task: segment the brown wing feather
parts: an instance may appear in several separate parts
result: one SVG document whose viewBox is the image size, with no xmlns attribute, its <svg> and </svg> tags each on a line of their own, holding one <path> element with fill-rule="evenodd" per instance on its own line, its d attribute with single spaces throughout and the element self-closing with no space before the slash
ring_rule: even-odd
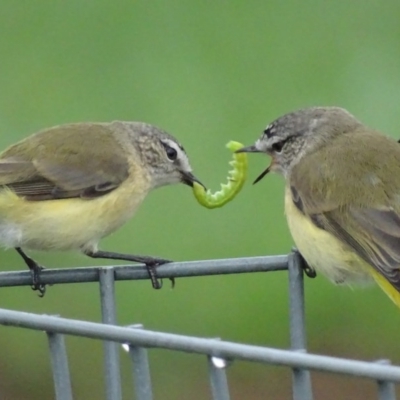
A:
<svg viewBox="0 0 400 400">
<path fill-rule="evenodd" d="M 8 149 L 0 155 L 0 186 L 7 187 L 14 191 L 17 195 L 22 196 L 31 201 L 50 200 L 79 197 L 84 198 L 94 198 L 107 194 L 119 186 L 128 176 L 128 163 L 120 146 L 110 132 L 107 124 L 81 124 L 79 125 L 69 125 L 48 130 L 32 136 Z M 103 141 L 103 146 L 93 146 L 94 141 Z"/>
<path fill-rule="evenodd" d="M 400 226 L 398 223 L 399 216 L 395 213 L 387 210 L 367 209 L 350 209 L 348 210 L 337 210 L 327 213 L 325 216 L 328 223 L 327 230 L 334 234 L 352 248 L 358 255 L 375 268 L 400 292 Z M 390 222 L 387 218 L 391 218 Z M 377 225 L 372 222 L 375 221 Z"/>
<path fill-rule="evenodd" d="M 392 210 L 382 210 L 370 208 L 362 208 L 342 207 L 324 213 L 308 215 L 312 222 L 319 228 L 331 233 L 338 239 L 345 243 L 365 261 L 377 270 L 400 292 L 400 218 L 399 214 Z M 294 203 L 299 210 L 304 213 L 303 199 L 298 198 Z"/>
<path fill-rule="evenodd" d="M 290 178 L 291 197 L 296 207 L 319 228 L 331 233 L 355 252 L 384 276 L 399 292 L 400 290 L 400 146 L 392 139 L 383 137 L 374 132 L 366 131 L 344 135 L 333 142 L 330 146 L 310 155 L 295 167 Z"/>
</svg>

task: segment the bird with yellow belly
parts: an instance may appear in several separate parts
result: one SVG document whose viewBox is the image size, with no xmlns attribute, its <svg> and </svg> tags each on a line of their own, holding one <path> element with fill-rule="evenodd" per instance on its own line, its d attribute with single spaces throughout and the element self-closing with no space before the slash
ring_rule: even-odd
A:
<svg viewBox="0 0 400 400">
<path fill-rule="evenodd" d="M 286 179 L 285 200 L 285 214 L 295 244 L 309 266 L 322 273 L 336 284 L 348 284 L 375 280 L 396 305 L 400 307 L 400 146 L 395 140 L 367 127 L 344 109 L 337 107 L 314 107 L 296 111 L 282 116 L 268 125 L 254 145 L 241 149 L 237 152 L 265 153 L 273 157 L 270 166 L 256 179 L 255 184 L 271 171 L 280 173 Z"/>
<path fill-rule="evenodd" d="M 131 217 L 150 191 L 161 186 L 182 182 L 190 186 L 199 181 L 193 175 L 188 158 L 183 148 L 173 136 L 151 125 L 143 123 L 115 121 L 111 123 L 82 123 L 63 125 L 44 130 L 13 145 L 0 154 L 0 243 L 7 247 L 16 249 L 32 272 L 34 288 L 43 295 L 45 287 L 39 283 L 39 273 L 42 267 L 24 252 L 23 248 L 43 250 L 69 250 L 78 249 L 90 257 L 127 260 L 146 264 L 154 288 L 161 287 L 156 277 L 155 267 L 169 261 L 159 258 L 116 253 L 98 250 L 98 242 L 104 237 L 115 231 Z"/>
</svg>

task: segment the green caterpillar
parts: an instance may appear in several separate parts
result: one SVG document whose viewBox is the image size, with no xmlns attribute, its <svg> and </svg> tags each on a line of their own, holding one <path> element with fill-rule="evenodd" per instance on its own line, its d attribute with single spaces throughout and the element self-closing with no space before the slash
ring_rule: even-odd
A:
<svg viewBox="0 0 400 400">
<path fill-rule="evenodd" d="M 233 160 L 228 163 L 233 167 L 228 173 L 228 183 L 220 185 L 222 189 L 212 194 L 210 190 L 206 191 L 203 186 L 195 182 L 193 186 L 193 192 L 196 199 L 200 204 L 209 209 L 221 207 L 230 201 L 239 193 L 243 186 L 247 176 L 247 171 L 248 165 L 246 153 L 234 153 Z M 225 146 L 230 150 L 234 152 L 244 146 L 240 142 L 231 141 Z"/>
</svg>

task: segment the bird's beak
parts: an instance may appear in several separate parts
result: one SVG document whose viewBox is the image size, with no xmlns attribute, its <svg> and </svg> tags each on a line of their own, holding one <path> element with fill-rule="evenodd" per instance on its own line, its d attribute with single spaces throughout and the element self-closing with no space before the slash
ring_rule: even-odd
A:
<svg viewBox="0 0 400 400">
<path fill-rule="evenodd" d="M 193 187 L 193 183 L 195 182 L 199 184 L 205 188 L 206 189 L 204 185 L 190 172 L 187 172 L 181 171 L 181 182 L 189 186 Z"/>
<path fill-rule="evenodd" d="M 270 169 L 271 165 L 269 166 L 254 180 L 253 185 L 257 183 L 263 179 L 270 171 Z"/>
<path fill-rule="evenodd" d="M 234 152 L 237 153 L 257 153 L 261 152 L 261 151 L 257 149 L 255 145 L 251 145 L 251 146 L 244 147 Z"/>
<path fill-rule="evenodd" d="M 236 151 L 236 153 L 258 153 L 262 152 L 261 150 L 257 149 L 258 148 L 254 145 L 250 145 L 252 146 L 244 147 Z M 271 165 L 270 165 L 257 177 L 253 183 L 254 184 L 258 183 L 261 180 L 270 172 L 270 169 Z"/>
</svg>

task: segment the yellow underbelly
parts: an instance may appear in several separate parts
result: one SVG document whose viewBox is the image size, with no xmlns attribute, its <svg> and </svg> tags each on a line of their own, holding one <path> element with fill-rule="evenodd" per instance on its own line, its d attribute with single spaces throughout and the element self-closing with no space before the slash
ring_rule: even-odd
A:
<svg viewBox="0 0 400 400">
<path fill-rule="evenodd" d="M 130 183 L 126 182 L 118 188 L 106 195 L 94 199 L 86 200 L 78 198 L 70 199 L 39 201 L 27 201 L 17 196 L 10 190 L 1 190 L 0 195 L 0 242 L 7 247 L 24 247 L 42 250 L 66 250 L 82 248 L 95 249 L 99 240 L 117 229 L 132 216 L 149 190 L 142 190 L 139 194 Z"/>
<path fill-rule="evenodd" d="M 335 283 L 340 284 L 344 283 L 349 284 L 363 282 L 367 282 L 373 279 L 396 305 L 400 308 L 400 294 L 390 283 L 387 279 L 362 259 L 346 245 L 329 233 L 316 227 L 311 220 L 302 214 L 295 206 L 292 201 L 289 188 L 287 188 L 285 194 L 285 212 L 291 234 L 298 249 L 309 265 L 326 276 Z"/>
<path fill-rule="evenodd" d="M 285 195 L 285 213 L 290 231 L 297 248 L 309 265 L 326 276 L 332 281 L 337 284 L 346 283 L 363 282 L 371 280 L 371 267 L 346 245 L 329 233 L 315 226 L 312 221 L 298 210 L 291 199 L 290 190 L 287 189 Z"/>
</svg>

